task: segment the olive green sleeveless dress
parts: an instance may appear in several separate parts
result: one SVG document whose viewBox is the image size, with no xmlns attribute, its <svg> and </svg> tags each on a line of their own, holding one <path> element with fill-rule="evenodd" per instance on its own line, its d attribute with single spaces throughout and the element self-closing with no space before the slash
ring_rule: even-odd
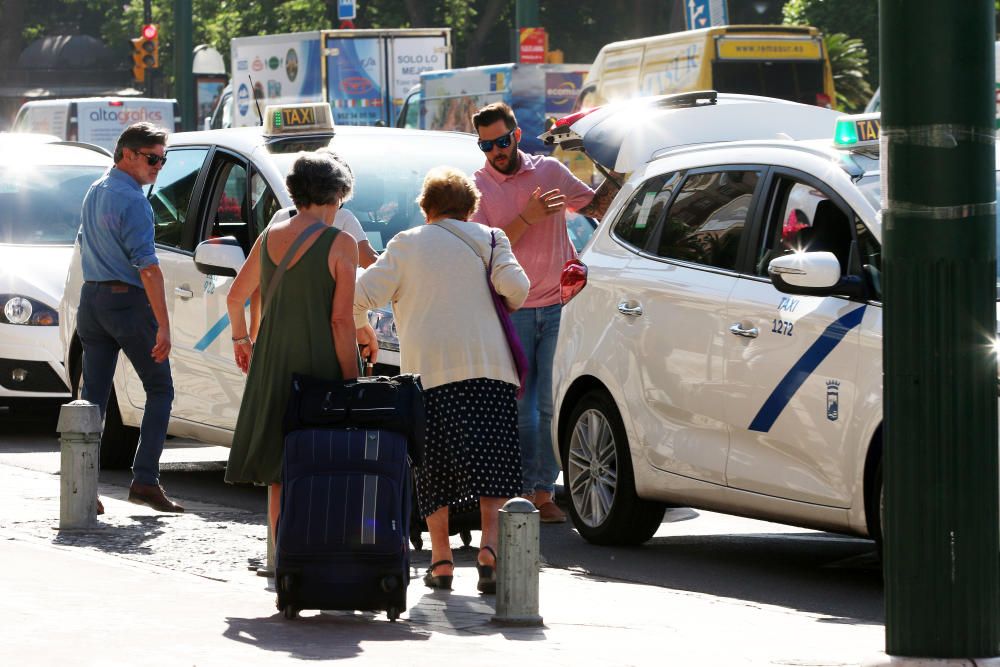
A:
<svg viewBox="0 0 1000 667">
<path fill-rule="evenodd" d="M 342 375 L 335 351 L 330 325 L 335 282 L 329 271 L 328 258 L 331 246 L 339 231 L 332 228 L 322 231 L 298 260 L 287 268 L 271 299 L 268 311 L 264 313 L 254 349 L 235 430 L 225 477 L 227 482 L 281 483 L 283 445 L 282 420 L 289 395 L 292 373 L 298 373 L 329 379 L 341 379 Z M 277 267 L 267 252 L 267 230 L 264 230 L 261 248 L 261 294 L 265 295 Z"/>
</svg>

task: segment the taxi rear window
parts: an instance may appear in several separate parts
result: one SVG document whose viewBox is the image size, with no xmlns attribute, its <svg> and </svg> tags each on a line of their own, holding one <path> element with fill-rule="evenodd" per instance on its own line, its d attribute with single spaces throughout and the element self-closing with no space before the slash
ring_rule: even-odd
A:
<svg viewBox="0 0 1000 667">
<path fill-rule="evenodd" d="M 416 202 L 426 174 L 433 167 L 444 165 L 455 167 L 470 176 L 484 164 L 483 153 L 477 148 L 474 136 L 455 133 L 396 132 L 388 128 L 373 132 L 356 133 L 340 131 L 332 138 L 318 137 L 299 139 L 284 139 L 269 143 L 267 147 L 281 173 L 287 174 L 300 151 L 328 147 L 347 161 L 355 175 L 355 188 L 352 198 L 343 205 L 358 218 L 373 248 L 379 252 L 399 232 L 424 223 L 423 215 Z"/>
</svg>

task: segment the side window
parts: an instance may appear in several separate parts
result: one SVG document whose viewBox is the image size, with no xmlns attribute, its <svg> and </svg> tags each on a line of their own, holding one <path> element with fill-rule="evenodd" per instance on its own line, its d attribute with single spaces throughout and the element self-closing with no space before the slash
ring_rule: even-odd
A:
<svg viewBox="0 0 1000 667">
<path fill-rule="evenodd" d="M 613 228 L 613 233 L 624 242 L 640 250 L 645 250 L 650 235 L 668 203 L 681 177 L 678 172 L 655 177 L 645 182 L 639 187 Z"/>
<path fill-rule="evenodd" d="M 209 215 L 210 230 L 207 238 L 234 236 L 248 255 L 252 242 L 249 220 L 248 201 L 248 183 L 246 167 L 241 163 L 228 158 L 224 158 L 218 161 L 213 180 L 214 188 L 210 202 Z"/>
<path fill-rule="evenodd" d="M 741 238 L 746 225 L 753 194 L 759 180 L 759 173 L 755 171 L 728 170 L 692 174 L 688 176 L 660 228 L 656 246 L 657 255 L 665 258 L 682 260 L 724 269 L 735 269 Z"/>
<path fill-rule="evenodd" d="M 840 262 L 842 273 L 847 274 L 852 235 L 849 216 L 821 191 L 808 184 L 789 177 L 783 177 L 778 180 L 772 196 L 766 234 L 757 256 L 756 275 L 767 276 L 767 264 L 775 257 L 799 251 L 828 251 L 833 253 Z"/>
<path fill-rule="evenodd" d="M 257 172 L 252 172 L 250 190 L 251 204 L 251 222 L 250 239 L 251 245 L 268 224 L 273 216 L 280 208 L 279 203 L 273 191 L 261 174 Z"/>
<path fill-rule="evenodd" d="M 167 162 L 158 175 L 148 197 L 153 209 L 155 230 L 155 243 L 177 248 L 182 247 L 184 227 L 193 191 L 200 171 L 207 155 L 207 149 L 175 149 L 166 151 Z"/>
</svg>

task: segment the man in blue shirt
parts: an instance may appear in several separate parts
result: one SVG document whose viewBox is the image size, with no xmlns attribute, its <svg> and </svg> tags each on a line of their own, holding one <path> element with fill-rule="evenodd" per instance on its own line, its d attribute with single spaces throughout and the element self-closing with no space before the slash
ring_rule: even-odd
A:
<svg viewBox="0 0 1000 667">
<path fill-rule="evenodd" d="M 77 326 L 83 349 L 83 399 L 99 405 L 103 417 L 106 411 L 119 352 L 124 352 L 143 383 L 146 399 L 128 500 L 165 512 L 183 512 L 184 508 L 168 499 L 159 483 L 159 460 L 163 448 L 174 392 L 168 359 L 171 343 L 163 276 L 155 253 L 153 211 L 141 188 L 154 182 L 165 161 L 166 131 L 146 122 L 128 126 L 118 139 L 114 155 L 115 165 L 89 189 L 82 206 L 81 262 L 83 278 Z M 98 513 L 104 512 L 99 502 Z"/>
</svg>

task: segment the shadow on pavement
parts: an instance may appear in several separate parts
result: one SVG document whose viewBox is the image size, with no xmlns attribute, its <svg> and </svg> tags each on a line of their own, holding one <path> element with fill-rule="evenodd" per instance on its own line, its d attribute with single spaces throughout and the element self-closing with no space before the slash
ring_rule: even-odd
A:
<svg viewBox="0 0 1000 667">
<path fill-rule="evenodd" d="M 858 624 L 884 624 L 883 588 L 881 568 L 873 542 L 848 536 L 806 530 L 768 533 L 697 534 L 698 525 L 691 517 L 692 510 L 678 510 L 685 524 L 638 547 L 602 547 L 586 543 L 569 524 L 543 526 L 541 548 L 545 562 L 554 566 L 575 569 L 583 573 L 631 582 L 790 608 L 820 615 L 824 622 Z"/>
<path fill-rule="evenodd" d="M 229 626 L 222 636 L 264 650 L 286 653 L 290 657 L 308 660 L 321 660 L 353 658 L 363 653 L 360 643 L 378 641 L 424 641 L 430 638 L 431 633 L 403 621 L 389 623 L 385 618 L 369 612 L 321 613 L 313 615 L 304 615 L 294 621 L 286 621 L 278 612 L 269 617 L 257 618 L 230 617 L 226 619 Z"/>
</svg>

